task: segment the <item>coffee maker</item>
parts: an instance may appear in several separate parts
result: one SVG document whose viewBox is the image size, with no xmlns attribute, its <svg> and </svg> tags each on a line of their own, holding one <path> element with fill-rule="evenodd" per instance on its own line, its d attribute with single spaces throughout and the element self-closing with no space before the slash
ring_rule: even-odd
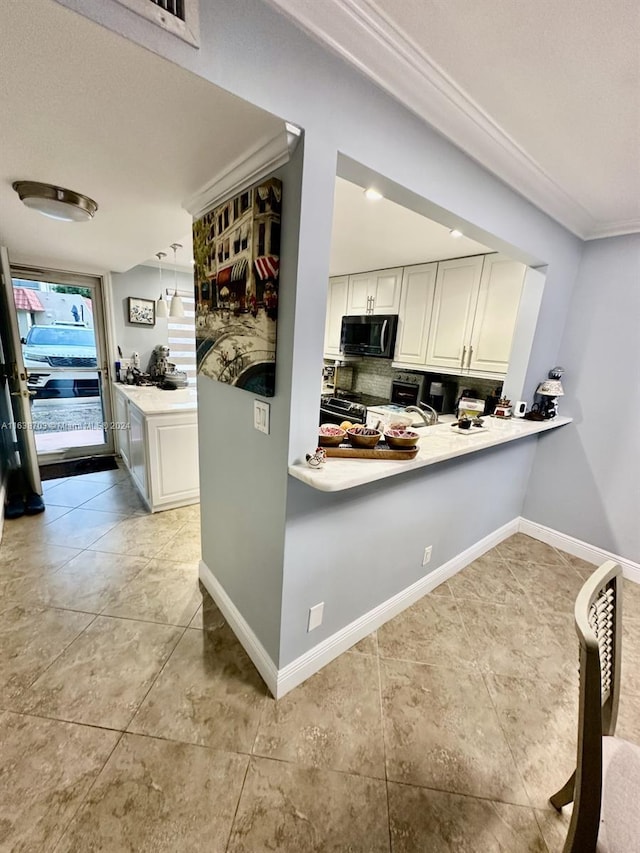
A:
<svg viewBox="0 0 640 853">
<path fill-rule="evenodd" d="M 440 414 L 453 412 L 455 407 L 456 388 L 456 384 L 451 382 L 435 381 L 431 381 L 428 388 L 428 393 L 425 401 Z"/>
</svg>

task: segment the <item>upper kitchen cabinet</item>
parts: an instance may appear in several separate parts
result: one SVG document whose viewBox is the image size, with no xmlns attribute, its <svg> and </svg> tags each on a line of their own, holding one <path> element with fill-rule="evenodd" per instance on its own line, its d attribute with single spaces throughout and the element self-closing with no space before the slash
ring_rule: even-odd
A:
<svg viewBox="0 0 640 853">
<path fill-rule="evenodd" d="M 348 304 L 346 314 L 351 315 L 376 314 L 397 314 L 399 310 L 403 268 L 395 268 L 362 273 L 349 276 Z"/>
<path fill-rule="evenodd" d="M 348 313 L 349 276 L 344 276 L 329 278 L 327 306 L 325 329 L 324 352 L 324 358 L 335 358 L 341 355 L 340 343 L 341 335 L 342 317 Z"/>
<path fill-rule="evenodd" d="M 504 375 L 507 371 L 526 266 L 499 254 L 492 254 L 481 257 L 473 257 L 439 263 L 427 346 L 426 367 L 450 373 L 477 375 Z"/>
<path fill-rule="evenodd" d="M 514 333 L 526 269 L 526 266 L 500 254 L 493 254 L 485 257 L 472 330 L 468 363 L 469 370 L 477 373 L 484 372 L 506 374 L 508 368 Z"/>
<path fill-rule="evenodd" d="M 427 343 L 426 365 L 436 369 L 459 373 L 468 367 L 468 358 L 473 322 L 482 273 L 483 256 L 476 256 L 440 262 L 438 266 L 433 305 Z"/>
<path fill-rule="evenodd" d="M 395 355 L 394 361 L 410 366 L 422 366 L 426 364 L 429 327 L 433 305 L 438 263 L 432 263 L 405 267 L 403 272 Z"/>
</svg>

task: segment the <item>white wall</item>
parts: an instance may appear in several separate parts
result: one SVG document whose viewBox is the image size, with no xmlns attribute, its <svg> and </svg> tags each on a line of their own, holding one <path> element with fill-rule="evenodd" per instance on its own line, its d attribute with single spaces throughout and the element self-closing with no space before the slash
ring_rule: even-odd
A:
<svg viewBox="0 0 640 853">
<path fill-rule="evenodd" d="M 560 401 L 560 411 L 576 419 L 571 427 L 557 431 L 539 445 L 529 484 L 523 515 L 527 518 L 553 528 L 636 562 L 640 561 L 640 322 L 640 234 L 586 242 L 557 363 L 567 368 L 562 382 L 566 395 Z"/>
<path fill-rule="evenodd" d="M 414 581 L 422 572 L 415 550 L 434 543 L 432 569 L 521 512 L 535 444 L 528 441 L 340 495 L 327 497 L 285 477 L 286 457 L 297 461 L 315 444 L 336 163 L 339 152 L 474 224 L 496 244 L 548 264 L 548 274 L 525 385 L 530 399 L 537 382 L 556 361 L 581 251 L 581 243 L 344 63 L 328 53 L 259 0 L 225 0 L 201 4 L 201 47 L 199 52 L 177 42 L 118 5 L 98 0 L 64 0 L 64 4 L 78 9 L 242 97 L 305 128 L 295 300 L 291 290 L 282 293 L 278 351 L 279 384 L 272 405 L 272 435 L 266 438 L 250 428 L 252 396 L 228 387 L 215 391 L 200 383 L 201 404 L 200 423 L 202 480 L 227 477 L 230 466 L 208 448 L 227 439 L 230 422 L 221 407 L 232 406 L 243 451 L 235 455 L 228 502 L 221 487 L 214 493 L 203 487 L 203 518 L 215 513 L 217 528 L 236 525 L 239 512 L 248 520 L 247 535 L 262 536 L 259 561 L 243 539 L 237 543 L 238 559 L 228 541 L 223 549 L 211 534 L 204 533 L 204 559 L 232 595 L 232 599 L 280 666 Z M 307 607 L 324 600 L 325 625 L 311 635 L 305 633 Z M 280 507 L 286 491 L 286 509 L 268 512 L 273 524 L 252 532 L 251 521 L 262 516 L 266 494 Z M 258 460 L 264 460 L 273 482 L 270 492 L 264 479 L 253 493 Z M 284 184 L 283 226 L 297 212 L 288 207 L 289 187 Z M 280 365 L 282 356 L 291 362 L 290 378 Z M 392 525 L 391 508 L 396 501 L 401 511 Z"/>
</svg>

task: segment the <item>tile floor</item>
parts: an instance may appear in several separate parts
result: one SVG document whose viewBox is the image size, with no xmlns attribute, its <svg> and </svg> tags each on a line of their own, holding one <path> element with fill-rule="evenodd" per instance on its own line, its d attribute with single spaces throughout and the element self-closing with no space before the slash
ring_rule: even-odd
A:
<svg viewBox="0 0 640 853">
<path fill-rule="evenodd" d="M 571 616 L 574 597 L 592 567 L 522 535 L 512 537 L 370 636 L 276 704 L 217 609 L 198 586 L 199 512 L 197 506 L 148 516 L 123 471 L 114 471 L 46 483 L 45 515 L 5 523 L 0 562 L 0 851 L 207 853 L 288 853 L 400 853 L 561 851 L 567 817 L 558 817 L 546 801 L 573 769 L 576 732 L 576 643 Z M 640 587 L 625 582 L 625 656 L 619 733 L 640 742 Z"/>
</svg>

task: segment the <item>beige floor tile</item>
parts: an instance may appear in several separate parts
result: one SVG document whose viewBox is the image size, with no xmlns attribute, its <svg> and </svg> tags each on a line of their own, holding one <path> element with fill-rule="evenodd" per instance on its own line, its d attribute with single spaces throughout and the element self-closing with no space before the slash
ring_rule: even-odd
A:
<svg viewBox="0 0 640 853">
<path fill-rule="evenodd" d="M 63 608 L 97 614 L 120 594 L 121 588 L 138 574 L 148 562 L 145 558 L 132 557 L 102 553 L 86 550 L 81 552 L 53 574 L 42 577 L 32 577 L 13 581 L 7 585 L 6 596 L 24 604 Z"/>
<path fill-rule="evenodd" d="M 458 605 L 480 667 L 483 672 L 510 676 L 541 679 L 551 683 L 563 683 L 574 678 L 576 667 L 576 653 L 565 648 L 545 619 L 529 603 L 501 605 L 461 600 Z"/>
<path fill-rule="evenodd" d="M 640 584 L 624 578 L 623 581 L 623 616 L 625 620 L 632 619 L 635 621 L 640 621 Z"/>
<path fill-rule="evenodd" d="M 623 684 L 620 695 L 618 716 L 615 735 L 640 745 L 640 695 L 635 695 L 627 691 Z"/>
<path fill-rule="evenodd" d="M 552 610 L 566 615 L 571 618 L 574 611 L 575 600 L 584 582 L 579 573 L 570 564 L 547 565 L 526 561 L 511 564 L 513 573 L 524 590 L 529 602 L 538 610 Z"/>
<path fill-rule="evenodd" d="M 91 544 L 91 550 L 144 557 L 151 560 L 176 534 L 178 529 L 171 520 L 164 518 L 162 513 L 143 516 L 135 516 L 120 520 L 118 524 Z"/>
<path fill-rule="evenodd" d="M 198 563 L 177 563 L 151 559 L 134 578 L 120 588 L 106 605 L 102 614 L 107 615 L 185 626 L 189 625 L 202 600 L 198 582 Z M 119 557 L 118 559 L 137 559 Z"/>
<path fill-rule="evenodd" d="M 0 615 L 0 706 L 9 704 L 34 681 L 94 619 L 91 614 L 52 609 L 25 607 L 20 604 L 2 608 Z"/>
<path fill-rule="evenodd" d="M 42 479 L 42 484 L 43 494 L 50 493 L 54 488 L 62 483 L 66 482 L 70 478 L 66 477 L 62 477 L 58 478 L 48 479 L 46 480 Z"/>
<path fill-rule="evenodd" d="M 377 632 L 374 632 L 366 636 L 352 647 L 349 651 L 361 654 L 377 655 L 378 651 L 377 638 Z"/>
<path fill-rule="evenodd" d="M 38 537 L 32 542 L 21 541 L 12 543 L 3 543 L 0 547 L 0 582 L 6 582 L 16 578 L 45 576 L 56 571 L 81 552 L 81 548 L 74 548 L 43 543 L 42 537 Z"/>
<path fill-rule="evenodd" d="M 535 810 L 537 820 L 548 849 L 549 853 L 563 853 L 563 849 L 569 826 L 572 810 L 570 804 L 559 813 L 552 808 L 547 810 Z"/>
<path fill-rule="evenodd" d="M 75 819 L 64 836 L 56 853 L 85 853 L 89 851 L 144 853 L 224 853 L 248 763 L 247 757 L 132 735 L 124 735 Z"/>
<path fill-rule="evenodd" d="M 306 768 L 266 759 L 252 758 L 228 847 L 229 853 L 266 853 L 271 850 L 285 853 L 389 853 L 389 838 L 385 782 L 331 771 Z"/>
<path fill-rule="evenodd" d="M 579 574 L 585 580 L 597 569 L 599 564 L 594 564 L 561 550 L 557 551 L 569 565 L 570 564 Z"/>
<path fill-rule="evenodd" d="M 449 586 L 453 595 L 457 599 L 466 599 L 487 601 L 502 604 L 522 598 L 522 588 L 504 560 L 494 552 L 490 555 L 484 555 L 471 563 L 449 580 Z"/>
<path fill-rule="evenodd" d="M 83 507 L 73 509 L 60 518 L 48 523 L 43 530 L 42 538 L 47 544 L 78 548 L 87 548 L 94 542 L 118 524 L 125 516 L 111 512 L 92 511 Z"/>
<path fill-rule="evenodd" d="M 224 626 L 210 630 L 187 629 L 166 666 L 129 726 L 129 731 L 239 752 L 249 753 L 253 745 L 259 721 L 266 699 L 266 688 L 255 668 L 228 626 Z"/>
<path fill-rule="evenodd" d="M 44 526 L 69 512 L 71 508 L 66 506 L 55 506 L 47 503 L 45 511 L 35 515 L 24 515 L 16 519 L 5 519 L 2 540 L 3 545 L 27 541 L 31 543 L 40 540 Z"/>
<path fill-rule="evenodd" d="M 527 797 L 491 700 L 481 676 L 458 668 L 450 670 L 411 662 L 381 660 L 382 693 L 388 780 L 458 793 L 492 798 L 511 803 L 528 805 Z"/>
<path fill-rule="evenodd" d="M 380 657 L 416 661 L 442 666 L 460 666 L 466 668 L 475 668 L 475 654 L 466 634 L 456 603 L 453 599 L 427 595 L 378 629 L 378 648 Z"/>
<path fill-rule="evenodd" d="M 531 805 L 541 809 L 552 808 L 548 801 L 549 797 L 562 787 L 575 768 L 577 743 L 578 721 L 577 713 L 578 703 L 577 687 L 568 684 L 564 689 L 541 681 L 490 675 L 487 679 L 488 688 L 497 711 L 499 720 L 523 780 Z"/>
<path fill-rule="evenodd" d="M 98 616 L 92 624 L 19 699 L 20 709 L 26 712 L 93 725 L 122 729 L 126 727 L 180 637 L 181 629 L 169 626 Z"/>
<path fill-rule="evenodd" d="M 640 695 L 640 621 L 627 620 L 623 619 L 622 655 L 621 674 L 621 689 L 631 694 Z"/>
<path fill-rule="evenodd" d="M 280 700 L 267 699 L 253 750 L 255 754 L 311 766 L 383 778 L 385 774 L 378 666 L 377 658 L 358 654 L 343 654 Z"/>
<path fill-rule="evenodd" d="M 176 525 L 181 526 L 187 523 L 199 523 L 201 518 L 200 508 L 200 504 L 197 503 L 170 510 L 163 511 L 159 514 L 175 523 Z"/>
<path fill-rule="evenodd" d="M 448 581 L 446 581 L 433 589 L 430 594 L 437 596 L 445 596 L 450 598 L 452 595 L 450 586 Z"/>
<path fill-rule="evenodd" d="M 496 548 L 500 555 L 514 565 L 524 562 L 531 561 L 546 565 L 565 565 L 565 559 L 556 549 L 540 541 L 521 533 L 517 533 L 499 544 Z"/>
<path fill-rule="evenodd" d="M 201 557 L 201 539 L 199 527 L 194 524 L 185 524 L 172 539 L 161 548 L 156 557 L 161 560 L 184 562 L 200 561 Z"/>
<path fill-rule="evenodd" d="M 116 744 L 119 733 L 74 724 L 9 713 L 0 714 L 0 753 L 3 757 L 0 772 L 0 849 L 14 853 L 46 853 L 53 850 L 69 820 L 70 820 Z"/>
<path fill-rule="evenodd" d="M 198 608 L 189 626 L 191 628 L 213 630 L 223 626 L 227 623 L 220 610 L 204 588 L 200 585 L 200 594 L 202 597 L 202 602 Z"/>
<path fill-rule="evenodd" d="M 92 482 L 85 482 L 80 478 L 74 477 L 57 486 L 46 494 L 46 502 L 48 506 L 78 507 L 99 495 L 109 488 L 108 484 Z"/>
<path fill-rule="evenodd" d="M 525 807 L 427 789 L 389 783 L 388 787 L 391 836 L 394 853 L 479 853 L 548 853 L 533 811 Z"/>
<path fill-rule="evenodd" d="M 107 512 L 116 512 L 126 514 L 147 514 L 148 510 L 133 483 L 129 481 L 122 481 L 106 489 L 85 504 L 83 508 Z"/>
<path fill-rule="evenodd" d="M 129 475 L 126 469 L 120 468 L 80 475 L 78 478 L 85 482 L 102 483 L 108 486 L 114 485 L 121 482 L 129 481 Z"/>
</svg>

